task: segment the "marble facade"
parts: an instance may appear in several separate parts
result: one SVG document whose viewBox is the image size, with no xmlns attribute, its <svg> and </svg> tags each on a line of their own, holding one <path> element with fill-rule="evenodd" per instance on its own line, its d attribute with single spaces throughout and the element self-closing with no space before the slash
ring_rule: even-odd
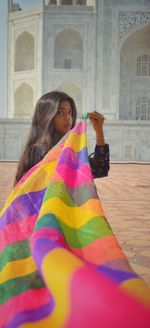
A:
<svg viewBox="0 0 150 328">
<path fill-rule="evenodd" d="M 36 101 L 42 94 L 54 89 L 62 90 L 70 94 L 75 100 L 78 110 L 78 117 L 94 108 L 102 112 L 106 118 L 105 130 L 106 140 L 110 144 L 112 161 L 129 161 L 150 162 L 150 156 L 150 36 L 150 1 L 138 0 L 119 0 L 55 1 L 43 1 L 43 5 L 26 11 L 20 10 L 9 12 L 9 36 L 8 59 L 8 110 L 4 119 L 0 119 L 0 159 L 18 159 L 26 139 Z M 94 136 L 89 128 L 89 147 L 92 151 L 94 144 Z M 15 149 L 12 154 L 11 148 Z"/>
</svg>

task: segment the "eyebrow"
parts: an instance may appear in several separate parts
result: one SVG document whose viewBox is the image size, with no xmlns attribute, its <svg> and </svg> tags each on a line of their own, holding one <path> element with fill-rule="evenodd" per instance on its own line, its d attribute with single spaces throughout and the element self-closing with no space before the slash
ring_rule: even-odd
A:
<svg viewBox="0 0 150 328">
<path fill-rule="evenodd" d="M 59 110 L 61 109 L 65 110 L 66 108 L 65 109 L 62 105 L 61 107 L 60 105 Z M 71 110 L 73 109 L 70 107 L 66 109 Z"/>
</svg>

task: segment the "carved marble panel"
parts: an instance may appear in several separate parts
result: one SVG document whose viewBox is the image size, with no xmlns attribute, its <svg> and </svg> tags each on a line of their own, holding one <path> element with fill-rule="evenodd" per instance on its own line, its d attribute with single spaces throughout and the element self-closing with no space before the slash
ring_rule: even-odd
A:
<svg viewBox="0 0 150 328">
<path fill-rule="evenodd" d="M 120 12 L 119 15 L 119 23 L 120 35 L 120 39 L 122 39 L 130 32 L 136 29 L 140 26 L 148 24 L 150 24 L 150 12 Z"/>
</svg>

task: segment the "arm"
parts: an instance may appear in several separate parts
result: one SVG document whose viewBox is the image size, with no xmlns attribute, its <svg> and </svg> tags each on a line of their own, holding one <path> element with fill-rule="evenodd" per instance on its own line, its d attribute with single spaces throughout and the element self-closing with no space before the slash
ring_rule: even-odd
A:
<svg viewBox="0 0 150 328">
<path fill-rule="evenodd" d="M 109 164 L 109 145 L 107 144 L 103 145 L 105 146 L 100 146 L 96 145 L 95 148 L 95 152 L 93 153 L 89 156 L 89 160 L 93 176 L 93 178 L 99 178 L 103 177 L 108 176 L 108 172 L 110 167 Z"/>
<path fill-rule="evenodd" d="M 110 167 L 109 164 L 109 145 L 105 143 L 104 132 L 103 133 L 104 116 L 99 113 L 95 111 L 89 114 L 89 118 L 95 132 L 96 136 L 96 144 L 94 153 L 89 156 L 89 159 L 92 172 L 93 176 L 93 178 L 98 178 L 106 176 L 108 176 L 108 172 Z"/>
</svg>

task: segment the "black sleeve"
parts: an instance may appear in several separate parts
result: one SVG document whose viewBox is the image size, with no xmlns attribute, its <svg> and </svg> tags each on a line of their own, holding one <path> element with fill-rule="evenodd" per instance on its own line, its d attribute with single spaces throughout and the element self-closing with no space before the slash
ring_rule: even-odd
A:
<svg viewBox="0 0 150 328">
<path fill-rule="evenodd" d="M 109 163 L 109 146 L 110 145 L 106 144 L 103 146 L 99 146 L 97 145 L 96 144 L 94 153 L 90 154 L 89 156 L 89 160 L 93 176 L 93 178 L 99 178 L 108 176 L 108 172 L 110 168 Z"/>
</svg>

